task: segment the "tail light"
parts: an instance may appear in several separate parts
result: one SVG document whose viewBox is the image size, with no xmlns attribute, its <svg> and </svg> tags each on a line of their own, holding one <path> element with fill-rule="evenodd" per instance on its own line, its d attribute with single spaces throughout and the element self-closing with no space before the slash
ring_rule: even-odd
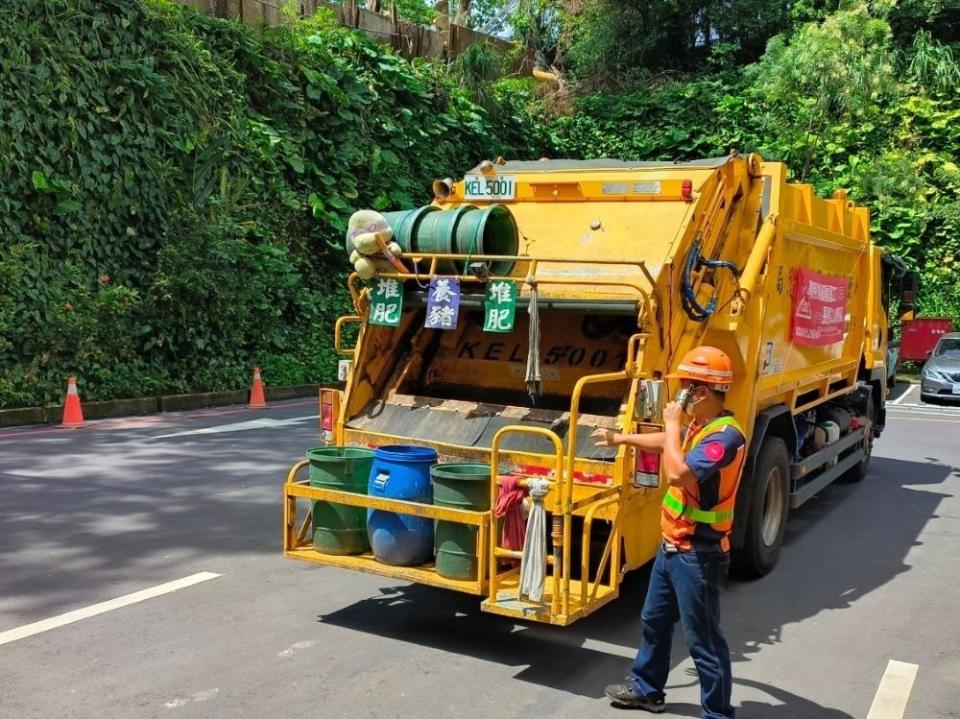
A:
<svg viewBox="0 0 960 719">
<path fill-rule="evenodd" d="M 321 389 L 319 392 L 319 410 L 320 428 L 323 438 L 328 441 L 332 441 L 333 437 L 333 433 L 340 409 L 340 402 L 341 394 L 339 390 L 327 389 Z"/>
<path fill-rule="evenodd" d="M 684 201 L 691 201 L 693 197 L 693 193 L 692 180 L 687 179 L 682 181 L 681 190 L 681 196 Z"/>
<path fill-rule="evenodd" d="M 638 487 L 646 487 L 655 488 L 659 487 L 660 466 L 661 458 L 660 454 L 646 451 L 638 449 L 636 456 L 636 469 L 634 485 Z"/>
</svg>

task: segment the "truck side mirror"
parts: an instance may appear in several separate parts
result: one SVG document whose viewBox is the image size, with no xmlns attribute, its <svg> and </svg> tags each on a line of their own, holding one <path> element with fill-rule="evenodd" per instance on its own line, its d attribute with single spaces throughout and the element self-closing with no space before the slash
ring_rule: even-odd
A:
<svg viewBox="0 0 960 719">
<path fill-rule="evenodd" d="M 916 300 L 918 285 L 918 274 L 914 271 L 907 271 L 903 276 L 901 281 L 900 300 L 901 305 L 908 305 L 913 306 Z"/>
</svg>

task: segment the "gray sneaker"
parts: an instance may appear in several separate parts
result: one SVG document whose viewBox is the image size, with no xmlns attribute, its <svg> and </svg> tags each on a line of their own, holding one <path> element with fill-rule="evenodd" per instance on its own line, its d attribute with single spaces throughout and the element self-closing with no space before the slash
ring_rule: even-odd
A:
<svg viewBox="0 0 960 719">
<path fill-rule="evenodd" d="M 633 683 L 606 686 L 605 693 L 614 706 L 625 708 L 638 709 L 658 714 L 665 712 L 665 703 L 663 698 L 656 698 L 644 695 L 638 692 Z"/>
</svg>

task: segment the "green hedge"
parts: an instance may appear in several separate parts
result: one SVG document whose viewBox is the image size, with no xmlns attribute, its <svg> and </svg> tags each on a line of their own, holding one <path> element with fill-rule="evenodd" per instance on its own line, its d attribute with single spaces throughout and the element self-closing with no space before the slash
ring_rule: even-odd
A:
<svg viewBox="0 0 960 719">
<path fill-rule="evenodd" d="M 332 321 L 346 306 L 342 236 L 347 218 L 356 207 L 403 208 L 426 202 L 431 179 L 461 172 L 485 156 L 535 157 L 540 150 L 522 110 L 505 105 L 482 110 L 439 68 L 409 63 L 324 16 L 262 33 L 155 0 L 22 0 L 0 6 L 0 224 L 0 406 L 34 405 L 62 398 L 66 375 L 78 374 L 85 398 L 104 399 L 168 392 L 238 388 L 248 384 L 251 365 L 261 364 L 268 384 L 297 384 L 331 379 L 337 362 L 330 349 Z"/>
<path fill-rule="evenodd" d="M 332 379 L 336 360 L 331 351 L 332 320 L 346 308 L 342 235 L 354 208 L 401 209 L 427 202 L 432 178 L 459 175 L 481 158 L 592 157 L 679 159 L 725 154 L 734 147 L 784 161 L 823 195 L 843 186 L 873 211 L 875 238 L 922 270 L 921 311 L 960 316 L 957 264 L 960 251 L 960 100 L 953 81 L 960 69 L 949 49 L 920 34 L 909 53 L 892 46 L 889 27 L 860 4 L 772 41 L 760 63 L 737 71 L 671 80 L 634 92 L 581 95 L 565 113 L 566 96 L 541 102 L 531 81 L 511 79 L 486 92 L 482 109 L 443 67 L 406 61 L 324 16 L 263 32 L 198 15 L 164 0 L 21 0 L 0 5 L 0 320 L 0 407 L 33 405 L 60 400 L 68 374 L 78 374 L 85 398 L 96 399 L 245 387 L 252 364 L 262 365 L 268 384 L 298 384 Z"/>
</svg>

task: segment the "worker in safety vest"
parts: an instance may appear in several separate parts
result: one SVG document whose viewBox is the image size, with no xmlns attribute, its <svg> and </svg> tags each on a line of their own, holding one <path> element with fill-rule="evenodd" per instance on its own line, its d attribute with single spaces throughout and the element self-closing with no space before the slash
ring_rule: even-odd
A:
<svg viewBox="0 0 960 719">
<path fill-rule="evenodd" d="M 731 359 L 717 348 L 703 345 L 685 354 L 672 378 L 680 381 L 679 401 L 669 402 L 663 410 L 664 432 L 626 435 L 602 428 L 594 433 L 598 446 L 628 445 L 661 454 L 663 473 L 669 486 L 663 500 L 661 515 L 662 544 L 657 552 L 642 613 L 642 642 L 626 683 L 606 687 L 606 694 L 615 705 L 660 713 L 665 710 L 664 689 L 669 671 L 674 624 L 680 620 L 700 681 L 704 719 L 725 719 L 735 717 L 731 702 L 732 679 L 729 650 L 720 628 L 719 596 L 727 578 L 733 512 L 745 454 L 745 435 L 735 420 L 724 408 L 724 399 L 733 379 Z M 681 427 L 685 414 L 693 418 L 685 432 Z"/>
</svg>

